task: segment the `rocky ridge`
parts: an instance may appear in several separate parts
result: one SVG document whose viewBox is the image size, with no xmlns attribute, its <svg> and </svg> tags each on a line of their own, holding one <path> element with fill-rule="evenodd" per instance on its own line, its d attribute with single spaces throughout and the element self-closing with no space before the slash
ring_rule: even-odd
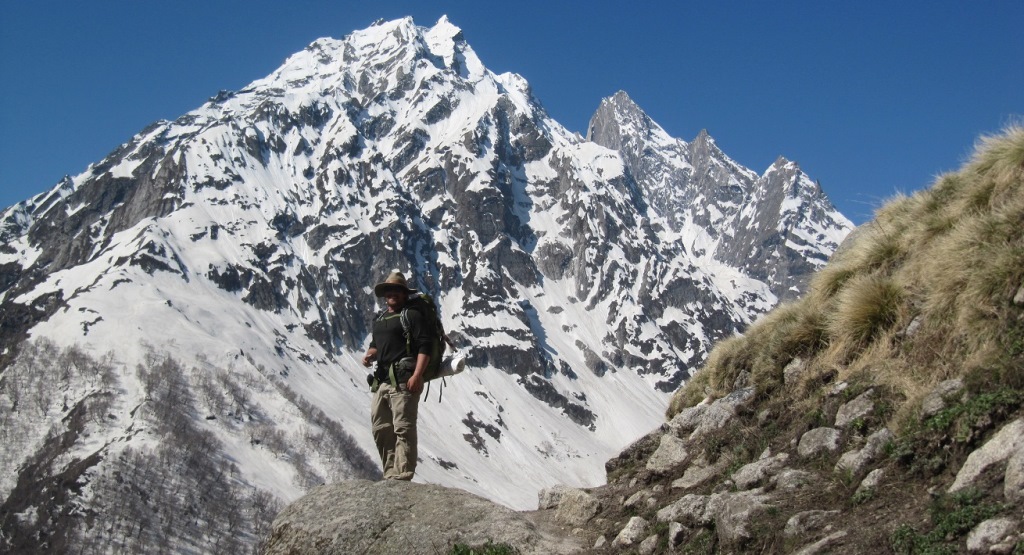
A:
<svg viewBox="0 0 1024 555">
<path fill-rule="evenodd" d="M 1024 501 L 1024 418 L 1007 422 L 964 459 L 952 483 L 926 488 L 909 478 L 891 454 L 899 440 L 876 416 L 878 401 L 872 388 L 852 398 L 847 383 L 836 384 L 825 408 L 834 414 L 824 425 L 795 435 L 788 443 L 769 442 L 755 459 L 742 465 L 741 453 L 715 453 L 716 446 L 741 434 L 765 441 L 766 436 L 755 429 L 766 427 L 771 416 L 760 411 L 751 387 L 737 389 L 732 395 L 686 409 L 606 463 L 610 484 L 587 490 L 562 486 L 542 490 L 537 511 L 508 514 L 506 508 L 477 501 L 445 504 L 446 496 L 465 494 L 421 484 L 339 484 L 327 486 L 292 505 L 275 520 L 266 554 L 290 553 L 300 541 L 306 553 L 342 553 L 358 547 L 372 553 L 446 551 L 457 545 L 481 547 L 494 542 L 525 553 L 653 553 L 686 552 L 859 553 L 900 548 L 898 523 L 927 510 L 927 504 L 944 495 L 952 499 L 948 512 L 969 509 L 973 517 L 960 548 L 971 553 L 1016 553 L 1024 544 L 1024 524 L 1019 517 Z M 425 506 L 445 505 L 443 524 L 427 509 L 385 519 L 371 519 L 380 527 L 393 520 L 400 529 L 419 530 L 418 535 L 378 534 L 373 526 L 352 526 L 347 520 L 367 507 L 406 506 L 392 493 L 396 488 Z M 944 383 L 929 395 L 931 409 L 938 413 L 964 401 L 963 383 Z M 1002 504 L 973 506 L 973 498 L 962 493 L 994 488 Z M 330 548 L 321 548 L 325 538 L 336 538 Z"/>
</svg>

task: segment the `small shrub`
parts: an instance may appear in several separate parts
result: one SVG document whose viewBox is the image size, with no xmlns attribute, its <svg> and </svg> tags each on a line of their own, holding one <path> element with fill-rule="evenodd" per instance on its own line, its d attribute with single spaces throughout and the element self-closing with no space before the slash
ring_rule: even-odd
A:
<svg viewBox="0 0 1024 555">
<path fill-rule="evenodd" d="M 706 367 L 697 372 L 673 395 L 666 413 L 666 419 L 670 420 L 681 411 L 687 408 L 694 406 L 702 401 L 708 395 L 709 381 L 710 373 Z"/>
<path fill-rule="evenodd" d="M 991 422 L 1000 422 L 1005 420 L 1007 414 L 1019 407 L 1024 400 L 1024 393 L 1017 390 L 1003 389 L 997 391 L 975 395 L 968 398 L 963 402 L 946 408 L 925 421 L 925 428 L 932 431 L 947 433 L 958 441 L 964 442 L 973 437 L 975 424 L 980 421 Z"/>
<path fill-rule="evenodd" d="M 749 336 L 733 336 L 718 343 L 709 355 L 704 371 L 708 373 L 708 383 L 714 394 L 722 395 L 732 391 L 732 385 L 741 372 L 750 370 L 750 359 L 753 354 L 746 345 L 749 340 Z"/>
<path fill-rule="evenodd" d="M 893 279 L 879 276 L 857 276 L 840 292 L 835 311 L 828 316 L 828 331 L 830 336 L 845 344 L 848 350 L 859 350 L 874 340 L 896 323 L 903 309 L 905 295 L 903 290 Z"/>
<path fill-rule="evenodd" d="M 824 304 L 833 299 L 838 292 L 843 288 L 848 281 L 858 273 L 853 266 L 845 265 L 838 265 L 830 264 L 818 272 L 812 279 L 810 285 L 811 297 L 817 304 Z"/>
<path fill-rule="evenodd" d="M 857 244 L 857 250 L 854 259 L 863 270 L 888 270 L 899 264 L 907 254 L 907 250 L 900 240 L 901 230 L 897 230 L 879 227 L 875 227 L 862 241 Z"/>
<path fill-rule="evenodd" d="M 856 491 L 851 501 L 856 505 L 861 505 L 866 503 L 875 497 L 875 492 L 874 488 L 866 488 Z"/>
<path fill-rule="evenodd" d="M 949 496 L 945 496 L 935 501 L 930 510 L 933 529 L 923 535 L 905 523 L 895 530 L 890 539 L 890 544 L 896 553 L 917 554 L 951 554 L 959 551 L 959 540 L 978 524 L 999 514 L 1003 509 L 1002 505 L 982 503 L 982 496 L 976 492 L 968 491 Z"/>
</svg>

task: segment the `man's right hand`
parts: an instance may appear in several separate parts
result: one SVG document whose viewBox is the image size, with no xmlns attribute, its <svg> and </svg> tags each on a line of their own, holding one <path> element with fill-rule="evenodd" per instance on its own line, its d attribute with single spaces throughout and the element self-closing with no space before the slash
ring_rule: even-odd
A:
<svg viewBox="0 0 1024 555">
<path fill-rule="evenodd" d="M 374 359 L 376 358 L 377 352 L 375 349 L 370 349 L 372 350 L 367 351 L 362 360 L 364 367 L 370 367 Z"/>
</svg>

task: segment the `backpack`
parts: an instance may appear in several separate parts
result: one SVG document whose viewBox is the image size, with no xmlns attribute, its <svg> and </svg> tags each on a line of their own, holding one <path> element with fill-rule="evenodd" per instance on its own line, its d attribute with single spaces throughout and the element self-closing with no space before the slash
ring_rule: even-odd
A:
<svg viewBox="0 0 1024 555">
<path fill-rule="evenodd" d="M 424 382 L 428 384 L 431 380 L 453 375 L 462 371 L 465 365 L 464 358 L 460 357 L 458 361 L 444 360 L 444 354 L 448 346 L 456 348 L 444 330 L 436 303 L 430 295 L 418 291 L 410 294 L 399 316 L 406 342 L 407 359 L 414 364 L 415 358 L 411 351 L 411 337 L 408 310 L 412 309 L 420 312 L 426 325 L 433 326 L 431 337 L 430 358 L 428 365 L 423 374 Z M 371 373 L 367 378 L 372 391 L 376 392 L 377 386 L 375 379 Z M 390 370 L 392 385 L 396 385 L 394 368 Z M 384 319 L 388 314 L 386 309 L 376 319 Z"/>
<path fill-rule="evenodd" d="M 413 356 L 411 352 L 411 341 L 408 316 L 408 310 L 413 309 L 419 311 L 423 317 L 424 323 L 428 326 L 433 326 L 430 350 L 430 360 L 423 374 L 424 381 L 428 382 L 441 376 L 442 359 L 450 340 L 445 333 L 436 304 L 430 295 L 422 292 L 416 292 L 409 295 L 406 303 L 401 312 L 400 319 L 406 340 L 406 350 L 407 356 Z"/>
</svg>

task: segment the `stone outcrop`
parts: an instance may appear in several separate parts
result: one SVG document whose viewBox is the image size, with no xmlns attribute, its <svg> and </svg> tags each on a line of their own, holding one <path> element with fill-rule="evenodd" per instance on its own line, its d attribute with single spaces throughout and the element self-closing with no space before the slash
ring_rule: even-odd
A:
<svg viewBox="0 0 1024 555">
<path fill-rule="evenodd" d="M 306 554 L 392 553 L 423 554 L 447 553 L 454 545 L 481 546 L 491 543 L 511 545 L 522 553 L 577 553 L 583 548 L 568 531 L 552 527 L 550 519 L 533 519 L 529 513 L 520 513 L 462 491 L 439 486 L 398 481 L 348 481 L 318 487 L 283 510 L 275 520 L 264 553 L 268 555 L 301 553 Z"/>
<path fill-rule="evenodd" d="M 1003 463 L 1024 449 L 1024 419 L 1019 419 L 1004 426 L 1001 430 L 979 449 L 971 454 L 958 473 L 954 482 L 949 488 L 949 493 L 954 493 L 971 487 L 979 476 L 990 467 Z"/>
<path fill-rule="evenodd" d="M 587 490 L 559 485 L 540 491 L 537 511 L 515 512 L 466 493 L 436 486 L 398 482 L 352 482 L 320 487 L 282 512 L 275 522 L 266 553 L 444 553 L 454 545 L 477 546 L 501 544 L 525 553 L 652 553 L 681 552 L 695 545 L 714 546 L 713 552 L 744 552 L 774 545 L 791 554 L 858 553 L 879 543 L 865 543 L 863 522 L 851 523 L 846 516 L 851 504 L 869 504 L 884 492 L 903 487 L 886 454 L 899 439 L 885 426 L 865 436 L 832 427 L 814 427 L 788 443 L 788 448 L 766 447 L 756 459 L 738 466 L 727 457 L 709 451 L 743 413 L 749 421 L 759 420 L 746 404 L 753 400 L 748 391 L 695 407 L 638 441 L 606 466 L 618 477 L 606 486 Z M 950 492 L 976 487 L 980 478 L 996 471 L 1003 508 L 1021 505 L 1024 420 L 1013 420 L 996 430 L 992 437 L 967 457 Z M 1024 540 L 1020 519 L 997 515 L 964 531 L 957 545 L 971 553 L 1013 553 Z M 853 419 L 866 417 L 867 399 L 874 408 L 874 393 L 844 403 Z M 883 532 L 881 541 L 888 547 L 896 523 L 877 519 Z M 882 506 L 865 511 L 889 510 L 899 520 L 905 515 Z"/>
</svg>

